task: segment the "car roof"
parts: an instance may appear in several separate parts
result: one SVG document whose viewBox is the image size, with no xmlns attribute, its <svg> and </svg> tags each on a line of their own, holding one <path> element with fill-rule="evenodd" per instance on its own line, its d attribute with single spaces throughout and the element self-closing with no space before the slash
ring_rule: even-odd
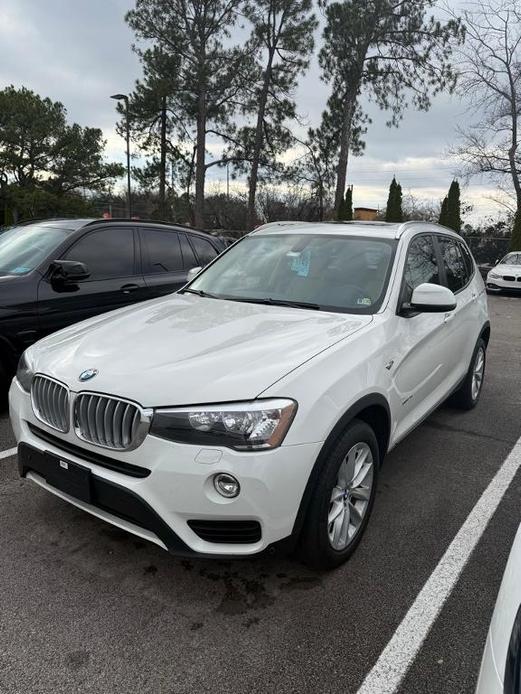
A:
<svg viewBox="0 0 521 694">
<path fill-rule="evenodd" d="M 32 219 L 21 222 L 12 226 L 26 226 L 35 225 L 52 228 L 59 228 L 65 231 L 76 231 L 88 226 L 96 226 L 96 225 L 125 223 L 140 226 L 147 226 L 166 227 L 189 232 L 207 238 L 209 237 L 218 241 L 218 237 L 205 231 L 198 229 L 175 223 L 155 220 L 118 218 L 47 218 L 45 219 Z"/>
<path fill-rule="evenodd" d="M 458 234 L 438 224 L 422 221 L 409 221 L 401 223 L 392 223 L 381 221 L 344 221 L 322 222 L 281 221 L 268 223 L 257 228 L 250 234 L 254 235 L 299 234 L 313 234 L 359 236 L 366 236 L 370 238 L 381 238 L 398 239 L 408 231 L 428 231 L 448 234 L 461 238 Z"/>
</svg>

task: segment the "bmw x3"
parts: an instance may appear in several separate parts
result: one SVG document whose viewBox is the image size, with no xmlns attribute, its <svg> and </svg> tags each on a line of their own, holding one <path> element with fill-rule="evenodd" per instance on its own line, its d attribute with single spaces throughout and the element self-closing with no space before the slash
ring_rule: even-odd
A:
<svg viewBox="0 0 521 694">
<path fill-rule="evenodd" d="M 10 390 L 10 413 L 17 441 L 20 475 L 86 511 L 179 555 L 250 556 L 275 547 L 298 551 L 307 562 L 326 569 L 344 562 L 357 546 L 369 520 L 383 457 L 450 395 L 454 404 L 470 410 L 481 395 L 490 330 L 485 287 L 464 239 L 446 228 L 421 222 L 320 224 L 281 222 L 262 226 L 230 247 L 176 293 L 92 318 L 42 339 L 24 352 Z"/>
</svg>

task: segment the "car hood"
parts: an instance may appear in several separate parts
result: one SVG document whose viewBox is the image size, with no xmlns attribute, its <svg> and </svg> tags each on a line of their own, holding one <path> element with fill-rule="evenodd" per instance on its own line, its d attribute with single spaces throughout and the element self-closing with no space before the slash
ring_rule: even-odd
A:
<svg viewBox="0 0 521 694">
<path fill-rule="evenodd" d="M 325 349 L 352 334 L 371 322 L 372 316 L 333 313 L 213 299 L 186 294 L 176 294 L 99 316 L 69 327 L 38 342 L 29 352 L 29 359 L 35 371 L 48 374 L 66 383 L 74 390 L 91 390 L 118 395 L 139 402 L 144 407 L 204 403 L 254 398 L 276 381 Z M 91 382 L 80 384 L 78 377 L 86 369 L 97 369 L 98 373 Z"/>
<path fill-rule="evenodd" d="M 508 275 L 512 276 L 517 277 L 521 276 L 521 265 L 513 265 L 499 264 L 491 268 L 490 272 L 501 275 Z"/>
</svg>

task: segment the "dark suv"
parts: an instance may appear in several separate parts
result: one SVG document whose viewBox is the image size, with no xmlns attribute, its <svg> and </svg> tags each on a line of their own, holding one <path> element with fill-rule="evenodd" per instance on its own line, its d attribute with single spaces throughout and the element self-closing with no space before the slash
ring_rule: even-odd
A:
<svg viewBox="0 0 521 694">
<path fill-rule="evenodd" d="M 27 346 L 44 336 L 68 325 L 104 312 L 175 291 L 186 283 L 188 271 L 194 267 L 206 265 L 223 250 L 224 244 L 218 239 L 202 232 L 161 223 L 121 220 L 63 219 L 27 223 L 0 232 L 0 384 L 4 389 L 16 366 L 18 358 Z"/>
</svg>

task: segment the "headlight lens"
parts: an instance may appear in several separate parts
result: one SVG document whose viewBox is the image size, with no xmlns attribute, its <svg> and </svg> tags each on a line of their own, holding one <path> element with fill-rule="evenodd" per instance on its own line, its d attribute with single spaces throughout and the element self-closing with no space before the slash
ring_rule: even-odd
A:
<svg viewBox="0 0 521 694">
<path fill-rule="evenodd" d="M 488 276 L 490 280 L 491 279 L 500 279 L 500 275 L 496 274 L 497 273 L 490 272 Z"/>
<path fill-rule="evenodd" d="M 229 447 L 238 450 L 262 450 L 275 448 L 281 444 L 296 413 L 297 405 L 292 399 L 271 399 L 248 402 L 185 408 L 160 409 L 155 411 L 150 431 L 151 434 L 174 441 L 193 444 Z"/>
<path fill-rule="evenodd" d="M 16 377 L 18 381 L 22 387 L 26 392 L 30 392 L 31 385 L 34 373 L 28 363 L 25 351 L 20 358 L 17 369 Z"/>
</svg>

